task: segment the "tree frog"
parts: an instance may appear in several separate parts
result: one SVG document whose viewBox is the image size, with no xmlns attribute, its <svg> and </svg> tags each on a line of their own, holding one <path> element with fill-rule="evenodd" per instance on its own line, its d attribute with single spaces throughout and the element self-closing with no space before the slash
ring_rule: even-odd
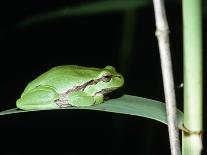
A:
<svg viewBox="0 0 207 155">
<path fill-rule="evenodd" d="M 70 106 L 89 106 L 97 104 L 104 102 L 104 95 L 110 92 L 123 86 L 124 82 L 123 76 L 119 73 L 116 70 L 113 66 L 107 66 L 103 68 L 86 67 L 74 65 L 64 65 L 55 67 L 44 73 L 29 83 L 26 87 L 21 96 L 16 103 L 17 107 L 24 110 L 40 110 L 55 109 L 64 108 Z"/>
</svg>

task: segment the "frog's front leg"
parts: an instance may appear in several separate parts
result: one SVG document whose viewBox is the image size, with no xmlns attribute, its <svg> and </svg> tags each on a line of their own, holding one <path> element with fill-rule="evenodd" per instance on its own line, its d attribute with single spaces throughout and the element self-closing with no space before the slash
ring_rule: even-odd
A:
<svg viewBox="0 0 207 155">
<path fill-rule="evenodd" d="M 95 104 L 99 104 L 104 102 L 104 95 L 102 94 L 97 94 L 94 96 L 95 102 Z"/>
<path fill-rule="evenodd" d="M 99 95 L 93 96 L 89 95 L 85 92 L 81 91 L 77 92 L 71 92 L 68 96 L 68 103 L 72 106 L 91 106 L 95 104 L 98 104 L 103 102 L 103 95 Z"/>
<path fill-rule="evenodd" d="M 59 99 L 59 95 L 55 90 L 53 87 L 49 86 L 40 85 L 31 90 L 27 93 L 23 95 L 20 99 L 18 99 L 16 103 L 18 108 L 25 110 L 41 110 L 54 109 L 58 109 L 59 107 L 56 103 L 55 101 Z"/>
</svg>

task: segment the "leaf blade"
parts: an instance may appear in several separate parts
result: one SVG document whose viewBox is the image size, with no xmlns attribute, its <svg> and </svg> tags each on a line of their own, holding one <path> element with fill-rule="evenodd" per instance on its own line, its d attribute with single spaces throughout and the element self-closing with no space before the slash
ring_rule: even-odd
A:
<svg viewBox="0 0 207 155">
<path fill-rule="evenodd" d="M 73 7 L 68 6 L 66 7 L 44 13 L 38 14 L 40 15 L 35 15 L 26 19 L 22 21 L 18 24 L 19 27 L 23 27 L 28 26 L 34 23 L 41 22 L 48 20 L 60 18 L 64 17 L 77 16 L 83 16 L 95 14 L 111 12 L 123 11 L 136 8 L 145 6 L 149 4 L 150 4 L 151 1 L 147 0 L 143 0 L 133 1 L 135 0 L 121 1 L 117 0 L 113 1 L 109 0 L 104 0 L 106 1 L 100 1 L 87 4 L 88 3 L 85 4 Z"/>
<path fill-rule="evenodd" d="M 128 95 L 124 95 L 119 98 L 113 99 L 106 101 L 102 104 L 86 107 L 74 107 L 64 108 L 67 109 L 76 109 L 95 110 L 107 112 L 117 113 L 130 115 L 152 119 L 158 121 L 162 123 L 167 124 L 166 113 L 165 108 L 165 104 L 161 102 L 150 99 L 148 99 L 140 97 Z M 11 114 L 26 112 L 30 112 L 32 111 L 28 111 L 20 110 L 16 108 L 11 109 L 0 112 L 0 115 L 4 115 Z M 179 110 L 177 110 L 177 114 L 178 126 L 179 129 L 182 129 L 183 119 L 183 113 Z M 35 110 L 33 111 L 37 111 L 39 110 Z"/>
</svg>

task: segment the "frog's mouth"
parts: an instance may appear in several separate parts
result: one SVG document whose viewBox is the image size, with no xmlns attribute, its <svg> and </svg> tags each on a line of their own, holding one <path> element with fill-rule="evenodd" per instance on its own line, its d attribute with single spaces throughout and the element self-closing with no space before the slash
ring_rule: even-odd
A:
<svg viewBox="0 0 207 155">
<path fill-rule="evenodd" d="M 95 95 L 101 94 L 105 95 L 108 94 L 113 91 L 119 88 L 120 87 L 112 87 L 114 88 L 109 88 L 103 89 L 100 91 L 95 93 Z"/>
</svg>

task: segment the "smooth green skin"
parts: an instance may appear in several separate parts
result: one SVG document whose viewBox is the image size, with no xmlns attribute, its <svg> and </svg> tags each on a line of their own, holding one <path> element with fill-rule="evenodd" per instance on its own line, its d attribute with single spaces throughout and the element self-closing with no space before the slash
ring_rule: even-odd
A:
<svg viewBox="0 0 207 155">
<path fill-rule="evenodd" d="M 56 109 L 63 108 L 69 106 L 89 106 L 102 103 L 104 100 L 104 94 L 112 91 L 121 87 L 124 83 L 124 79 L 122 75 L 116 72 L 115 68 L 112 66 L 107 66 L 102 69 L 99 68 L 85 67 L 73 65 L 67 65 L 63 66 L 59 66 L 55 67 L 44 73 L 28 84 L 21 96 L 16 103 L 17 107 L 24 110 L 39 110 Z M 111 79 L 108 81 L 100 80 L 97 82 L 88 84 L 88 82 L 92 80 L 96 80 L 101 78 L 106 75 L 111 75 Z M 74 89 L 79 87 L 85 85 L 84 89 Z"/>
</svg>

